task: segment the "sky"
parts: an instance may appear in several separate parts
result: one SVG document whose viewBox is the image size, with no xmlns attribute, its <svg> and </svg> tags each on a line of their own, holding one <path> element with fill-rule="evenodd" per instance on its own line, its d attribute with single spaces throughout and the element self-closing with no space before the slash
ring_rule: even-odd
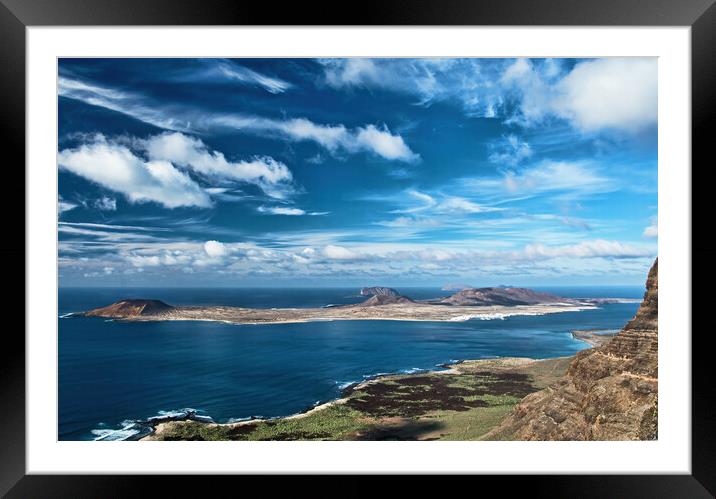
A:
<svg viewBox="0 0 716 499">
<path fill-rule="evenodd" d="M 655 58 L 541 59 L 60 59 L 58 81 L 58 225 L 60 286 L 339 286 L 642 285 L 657 251 L 657 63 Z"/>
</svg>

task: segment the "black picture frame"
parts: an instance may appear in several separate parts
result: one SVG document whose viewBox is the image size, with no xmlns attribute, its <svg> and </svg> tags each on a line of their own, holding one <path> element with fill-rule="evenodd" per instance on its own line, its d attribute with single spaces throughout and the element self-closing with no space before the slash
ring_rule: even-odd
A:
<svg viewBox="0 0 716 499">
<path fill-rule="evenodd" d="M 712 53 L 716 47 L 716 0 L 499 0 L 404 1 L 398 0 L 364 1 L 358 5 L 335 2 L 287 3 L 278 8 L 270 3 L 223 0 L 25 0 L 0 0 L 0 59 L 1 139 L 5 153 L 4 174 L 8 186 L 24 185 L 25 150 L 25 30 L 27 26 L 154 25 L 374 25 L 679 26 L 691 26 L 692 110 L 692 165 L 680 165 L 692 175 L 692 263 L 702 283 L 713 282 L 715 246 L 706 232 L 714 205 L 707 174 L 712 168 L 711 135 L 716 119 L 716 67 Z M 187 477 L 25 475 L 25 363 L 24 320 L 19 312 L 25 300 L 25 282 L 18 262 L 26 262 L 24 239 L 25 221 L 17 214 L 20 204 L 24 205 L 24 191 L 14 187 L 14 195 L 4 195 L 5 211 L 12 237 L 4 238 L 2 252 L 8 272 L 17 274 L 6 300 L 19 322 L 3 331 L 0 355 L 0 493 L 12 497 L 115 497 L 160 484 L 165 492 L 171 487 L 182 495 L 216 489 L 232 477 L 212 478 L 212 488 L 190 482 Z M 705 316 L 712 298 L 692 284 L 692 475 L 538 476 L 509 478 L 511 486 L 528 488 L 531 495 L 557 497 L 710 497 L 716 493 L 716 434 L 711 409 L 715 396 L 708 343 L 711 328 L 705 323 L 700 331 L 697 319 Z M 345 479 L 340 487 L 350 495 L 364 495 L 373 486 L 354 477 Z M 326 481 L 308 478 L 298 481 L 313 489 L 326 486 Z M 272 487 L 271 477 L 259 477 L 256 486 Z M 504 482 L 506 477 L 479 477 L 484 481 Z M 697 172 L 699 182 L 693 182 Z"/>
</svg>

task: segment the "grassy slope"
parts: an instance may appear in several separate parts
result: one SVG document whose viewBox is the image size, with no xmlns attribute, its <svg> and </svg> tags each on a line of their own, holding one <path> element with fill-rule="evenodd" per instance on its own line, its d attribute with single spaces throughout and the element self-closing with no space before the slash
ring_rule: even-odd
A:
<svg viewBox="0 0 716 499">
<path fill-rule="evenodd" d="M 477 440 L 500 422 L 521 398 L 554 382 L 565 370 L 571 358 L 559 358 L 536 361 L 521 359 L 501 359 L 465 362 L 454 366 L 452 372 L 393 376 L 378 379 L 359 386 L 337 403 L 298 417 L 229 425 L 205 424 L 191 421 L 163 424 L 150 439 L 167 440 Z"/>
</svg>

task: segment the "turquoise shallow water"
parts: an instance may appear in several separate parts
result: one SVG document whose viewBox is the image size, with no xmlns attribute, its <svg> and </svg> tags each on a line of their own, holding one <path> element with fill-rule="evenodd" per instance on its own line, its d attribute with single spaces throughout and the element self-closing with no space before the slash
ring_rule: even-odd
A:
<svg viewBox="0 0 716 499">
<path fill-rule="evenodd" d="M 589 346 L 571 337 L 572 329 L 619 329 L 635 314 L 638 303 L 604 305 L 594 310 L 483 321 L 456 322 L 345 321 L 248 326 L 206 322 L 178 322 L 123 323 L 94 318 L 59 318 L 59 439 L 78 440 L 132 436 L 132 430 L 109 433 L 115 429 L 131 427 L 131 420 L 144 419 L 169 411 L 191 408 L 218 421 L 255 416 L 271 417 L 289 415 L 339 396 L 342 386 L 379 374 L 435 369 L 441 364 L 456 360 L 508 356 L 543 358 L 570 355 Z M 85 310 L 128 297 L 158 298 L 175 305 L 204 304 L 262 307 L 313 306 L 361 302 L 354 289 L 331 288 L 306 290 L 296 289 L 60 289 L 59 315 Z M 565 288 L 548 290 L 566 296 L 639 298 L 643 290 L 636 288 Z M 440 290 L 423 288 L 401 291 L 417 299 L 449 294 Z"/>
</svg>

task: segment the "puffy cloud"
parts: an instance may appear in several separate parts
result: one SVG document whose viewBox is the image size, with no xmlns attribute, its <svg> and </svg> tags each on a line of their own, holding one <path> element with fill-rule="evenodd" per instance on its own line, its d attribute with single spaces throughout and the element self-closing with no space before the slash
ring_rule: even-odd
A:
<svg viewBox="0 0 716 499">
<path fill-rule="evenodd" d="M 137 156 L 124 145 L 108 143 L 100 137 L 97 141 L 72 149 L 61 150 L 58 155 L 58 163 L 61 169 L 71 172 L 108 189 L 122 194 L 132 203 L 156 202 L 170 208 L 186 206 L 207 207 L 211 206 L 211 200 L 198 184 L 185 173 L 180 171 L 167 161 L 147 161 Z"/>
<path fill-rule="evenodd" d="M 399 135 L 393 135 L 385 126 L 378 128 L 372 124 L 362 128 L 358 128 L 355 138 L 357 147 L 370 151 L 384 158 L 391 160 L 399 160 L 409 162 L 414 162 L 419 160 L 419 155 L 412 152 Z"/>
<path fill-rule="evenodd" d="M 510 120 L 526 126 L 538 125 L 546 119 L 555 117 L 566 120 L 579 129 L 589 131 L 607 129 L 630 132 L 637 132 L 657 122 L 657 58 L 605 58 L 579 62 L 570 71 L 555 78 L 553 73 L 549 73 L 544 65 L 538 65 L 525 59 L 517 59 L 503 74 L 501 81 L 507 90 L 513 91 L 517 99 L 519 114 Z"/>
<path fill-rule="evenodd" d="M 241 182 L 257 185 L 267 194 L 273 197 L 282 198 L 292 191 L 292 173 L 286 165 L 269 157 L 258 157 L 248 161 L 231 162 L 226 159 L 223 153 L 216 151 L 212 151 L 199 139 L 178 132 L 156 135 L 141 142 L 150 159 L 170 161 L 174 164 L 211 178 Z"/>
<path fill-rule="evenodd" d="M 643 236 L 647 238 L 657 238 L 658 236 L 658 221 L 656 217 L 655 216 L 652 220 L 650 225 L 645 228 L 643 232 Z"/>
<path fill-rule="evenodd" d="M 558 96 L 554 104 L 554 111 L 560 116 L 564 117 L 583 130 L 595 130 L 604 128 L 629 131 L 636 131 L 657 123 L 657 58 L 606 58 L 578 63 L 570 73 L 561 80 L 557 86 Z"/>
<path fill-rule="evenodd" d="M 409 163 L 419 161 L 420 156 L 411 150 L 400 135 L 394 134 L 385 125 L 378 127 L 371 125 L 349 129 L 342 124 L 332 125 L 318 124 L 304 118 L 299 118 L 284 120 L 276 120 L 260 118 L 252 119 L 224 117 L 216 121 L 227 125 L 254 131 L 278 134 L 292 141 L 313 141 L 332 153 L 353 153 L 365 152 L 373 154 L 388 160 L 395 160 Z"/>
<path fill-rule="evenodd" d="M 208 240 L 204 245 L 204 250 L 209 257 L 214 258 L 221 258 L 227 255 L 227 250 L 226 246 L 222 243 L 218 241 L 214 240 Z"/>
</svg>

